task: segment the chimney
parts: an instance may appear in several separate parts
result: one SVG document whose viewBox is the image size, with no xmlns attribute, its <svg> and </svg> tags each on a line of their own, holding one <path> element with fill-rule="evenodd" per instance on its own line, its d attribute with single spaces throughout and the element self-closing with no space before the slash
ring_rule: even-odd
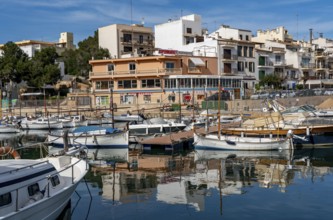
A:
<svg viewBox="0 0 333 220">
<path fill-rule="evenodd" d="M 311 28 L 309 29 L 310 33 L 309 43 L 312 44 L 313 34 L 313 29 Z"/>
</svg>

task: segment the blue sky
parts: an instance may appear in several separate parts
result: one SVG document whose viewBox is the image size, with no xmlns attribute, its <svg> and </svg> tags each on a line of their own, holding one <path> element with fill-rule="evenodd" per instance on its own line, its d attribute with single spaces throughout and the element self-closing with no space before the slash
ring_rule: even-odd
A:
<svg viewBox="0 0 333 220">
<path fill-rule="evenodd" d="M 175 19 L 181 16 L 195 13 L 202 16 L 203 24 L 211 32 L 222 24 L 230 25 L 231 27 L 250 30 L 255 34 L 260 29 L 273 29 L 279 26 L 284 26 L 295 39 L 309 39 L 309 28 L 313 28 L 315 38 L 322 32 L 326 38 L 333 38 L 333 2 L 329 0 L 275 0 L 271 1 L 265 0 L 192 0 L 132 0 L 132 17 L 131 13 L 131 0 L 1 0 L 0 8 L 1 12 L 0 26 L 2 31 L 0 33 L 0 45 L 9 41 L 36 40 L 57 42 L 61 32 L 73 32 L 75 43 L 93 35 L 94 31 L 100 27 L 116 23 L 127 24 L 133 23 L 140 23 L 143 19 L 146 26 L 152 27 L 156 24 L 165 23 L 169 18 Z"/>
</svg>

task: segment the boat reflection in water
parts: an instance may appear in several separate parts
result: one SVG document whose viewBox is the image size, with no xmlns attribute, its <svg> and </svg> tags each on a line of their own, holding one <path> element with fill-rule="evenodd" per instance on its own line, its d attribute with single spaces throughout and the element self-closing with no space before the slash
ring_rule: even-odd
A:
<svg viewBox="0 0 333 220">
<path fill-rule="evenodd" d="M 305 216 L 309 219 L 329 219 L 333 213 L 332 209 L 333 201 L 326 196 L 333 193 L 333 189 L 330 184 L 333 180 L 333 147 L 319 148 L 304 148 L 291 151 L 198 151 L 186 153 L 181 152 L 176 155 L 153 155 L 143 154 L 140 147 L 135 146 L 124 152 L 118 153 L 109 149 L 105 152 L 101 149 L 89 150 L 88 153 L 95 153 L 100 161 L 92 163 L 91 169 L 86 176 L 87 182 L 81 182 L 76 190 L 80 196 L 72 195 L 72 219 L 181 219 L 210 219 L 219 219 L 223 213 L 224 219 L 279 219 L 282 211 L 285 219 L 301 219 Z M 26 145 L 26 140 L 33 142 L 34 139 L 23 138 L 21 144 Z M 19 151 L 23 157 L 28 154 L 24 151 Z M 86 186 L 92 194 L 91 200 Z"/>
<path fill-rule="evenodd" d="M 109 201 L 114 204 L 131 207 L 131 203 L 144 204 L 154 201 L 161 213 L 163 207 L 184 205 L 194 212 L 204 212 L 211 209 L 210 205 L 205 205 L 212 196 L 220 199 L 220 214 L 222 214 L 222 197 L 236 195 L 241 199 L 244 194 L 248 193 L 257 187 L 267 188 L 267 193 L 277 190 L 282 193 L 286 193 L 289 186 L 294 184 L 296 177 L 313 180 L 321 180 L 327 175 L 332 175 L 333 153 L 333 149 L 305 149 L 296 152 L 284 151 L 235 151 L 193 152 L 186 155 L 169 156 L 163 155 L 145 155 L 139 154 L 130 156 L 128 164 L 118 164 L 109 168 L 92 167 L 93 178 L 96 182 L 96 177 L 100 176 L 101 198 L 103 202 Z M 147 214 L 140 212 L 138 217 L 152 217 Z M 172 216 L 180 216 L 179 213 Z"/>
</svg>

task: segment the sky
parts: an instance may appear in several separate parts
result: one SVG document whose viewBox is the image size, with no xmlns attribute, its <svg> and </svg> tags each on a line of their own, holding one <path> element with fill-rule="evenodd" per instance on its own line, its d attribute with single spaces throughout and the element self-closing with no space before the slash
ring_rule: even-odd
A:
<svg viewBox="0 0 333 220">
<path fill-rule="evenodd" d="M 0 24 L 0 44 L 4 44 L 9 41 L 38 40 L 49 42 L 57 42 L 61 32 L 73 32 L 75 44 L 93 35 L 98 28 L 112 24 L 139 24 L 143 22 L 146 27 L 153 27 L 157 24 L 165 23 L 169 19 L 175 20 L 184 15 L 195 14 L 201 15 L 203 27 L 208 28 L 209 32 L 213 32 L 222 24 L 236 28 L 250 30 L 255 35 L 260 30 L 273 29 L 283 25 L 295 39 L 304 40 L 309 40 L 309 28 L 313 29 L 314 38 L 318 37 L 319 33 L 323 33 L 325 37 L 333 39 L 333 1 L 328 0 L 225 0 L 0 0 L 1 15 Z"/>
</svg>

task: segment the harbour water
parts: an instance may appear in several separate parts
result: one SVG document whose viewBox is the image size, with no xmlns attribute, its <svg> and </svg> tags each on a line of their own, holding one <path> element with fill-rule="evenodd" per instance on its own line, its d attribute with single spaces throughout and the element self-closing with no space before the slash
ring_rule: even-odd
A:
<svg viewBox="0 0 333 220">
<path fill-rule="evenodd" d="M 70 214 L 64 219 L 160 219 L 286 219 L 330 219 L 333 215 L 333 201 L 331 197 L 333 193 L 333 146 L 324 148 L 310 148 L 289 152 L 230 152 L 226 151 L 214 152 L 184 152 L 173 155 L 156 154 L 152 155 L 142 154 L 137 151 L 130 151 L 129 165 L 121 162 L 116 163 L 106 158 L 97 162 L 100 166 L 92 166 L 84 181 L 80 183 L 71 199 Z M 2 138 L 2 144 L 9 144 L 16 147 L 23 158 L 35 158 L 41 155 L 46 149 L 41 147 L 27 148 L 25 147 L 46 140 L 43 133 L 30 134 L 23 137 L 18 135 L 10 139 Z"/>
</svg>

